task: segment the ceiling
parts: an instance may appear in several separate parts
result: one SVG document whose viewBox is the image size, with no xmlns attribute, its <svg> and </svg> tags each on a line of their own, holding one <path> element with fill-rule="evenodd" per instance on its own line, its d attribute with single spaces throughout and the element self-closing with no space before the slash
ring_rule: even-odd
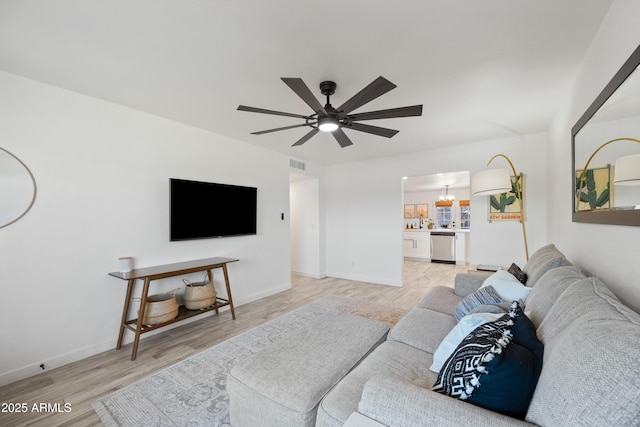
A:
<svg viewBox="0 0 640 427">
<path fill-rule="evenodd" d="M 0 0 L 0 70 L 26 77 L 191 125 L 305 160 L 325 165 L 362 160 L 459 144 L 545 131 L 613 0 L 455 0 L 406 0 L 394 3 L 378 0 L 323 1 L 265 0 Z M 372 121 L 366 123 L 401 130 L 390 139 L 351 130 L 346 131 L 355 145 L 342 149 L 330 134 L 319 134 L 300 147 L 290 146 L 309 130 L 300 128 L 257 136 L 250 132 L 297 124 L 300 119 L 236 111 L 239 104 L 300 114 L 311 114 L 312 110 L 285 85 L 279 77 L 301 77 L 324 105 L 318 85 L 325 80 L 334 80 L 338 86 L 331 103 L 337 107 L 380 75 L 397 84 L 397 88 L 355 111 L 359 112 L 423 104 L 423 116 Z"/>
<path fill-rule="evenodd" d="M 446 185 L 450 190 L 457 189 L 470 188 L 470 171 L 460 171 L 458 172 L 441 173 L 419 176 L 405 177 L 403 180 L 403 191 L 407 192 L 444 191 Z"/>
</svg>

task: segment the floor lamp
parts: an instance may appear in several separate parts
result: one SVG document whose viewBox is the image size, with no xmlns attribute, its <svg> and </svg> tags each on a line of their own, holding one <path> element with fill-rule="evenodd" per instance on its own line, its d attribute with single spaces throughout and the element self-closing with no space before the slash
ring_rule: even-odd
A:
<svg viewBox="0 0 640 427">
<path fill-rule="evenodd" d="M 511 171 L 507 169 L 489 169 L 474 174 L 471 179 L 472 193 L 475 196 L 485 196 L 509 192 L 512 190 L 511 173 L 515 176 L 516 198 L 519 203 L 521 214 L 520 222 L 522 227 L 526 259 L 528 262 L 529 256 L 527 238 L 524 219 L 523 199 L 524 195 L 522 189 L 521 182 L 513 164 L 509 158 L 503 154 L 496 154 L 487 162 L 487 167 L 491 164 L 494 159 L 498 157 L 503 157 L 508 163 L 511 168 Z"/>
</svg>

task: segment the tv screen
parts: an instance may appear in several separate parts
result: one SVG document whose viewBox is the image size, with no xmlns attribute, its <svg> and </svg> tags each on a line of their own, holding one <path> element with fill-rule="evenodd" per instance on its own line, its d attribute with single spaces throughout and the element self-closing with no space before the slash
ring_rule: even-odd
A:
<svg viewBox="0 0 640 427">
<path fill-rule="evenodd" d="M 205 182 L 193 181 L 170 178 L 170 241 L 176 241 L 193 239 L 214 238 L 256 234 L 257 188 Z"/>
</svg>

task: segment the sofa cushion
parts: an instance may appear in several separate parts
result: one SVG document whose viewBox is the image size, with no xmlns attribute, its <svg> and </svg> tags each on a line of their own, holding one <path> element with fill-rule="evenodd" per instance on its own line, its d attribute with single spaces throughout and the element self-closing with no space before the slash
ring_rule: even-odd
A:
<svg viewBox="0 0 640 427">
<path fill-rule="evenodd" d="M 622 304 L 598 278 L 586 278 L 578 281 L 568 287 L 551 309 L 538 328 L 538 335 L 545 345 L 543 369 L 527 415 L 526 420 L 540 425 L 571 426 L 581 423 L 600 426 L 639 426 L 640 414 L 640 364 L 640 315 Z"/>
<path fill-rule="evenodd" d="M 553 268 L 572 265 L 570 261 L 556 248 L 554 244 L 549 244 L 535 251 L 522 269 L 528 276 L 526 286 L 533 287 L 544 273 Z"/>
<path fill-rule="evenodd" d="M 434 392 L 430 389 L 420 387 L 397 378 L 385 376 L 374 376 L 366 383 L 358 409 L 360 413 L 388 427 L 426 426 L 445 427 L 453 426 L 458 427 L 533 427 L 533 425 L 480 407 L 475 405 Z"/>
<path fill-rule="evenodd" d="M 313 324 L 307 327 L 293 330 L 282 335 L 279 339 L 232 367 L 227 376 L 227 391 L 229 395 L 229 412 L 231 424 L 237 427 L 263 425 L 294 426 L 314 426 L 319 403 L 329 390 L 378 345 L 385 341 L 389 328 L 386 323 L 337 311 L 332 310 L 315 317 Z"/>
<path fill-rule="evenodd" d="M 490 276 L 493 272 L 481 271 L 475 271 L 471 270 L 465 273 L 459 273 L 455 276 L 454 283 L 454 293 L 460 297 L 464 297 L 477 290 L 480 288 L 486 278 Z"/>
<path fill-rule="evenodd" d="M 500 303 L 502 300 L 495 290 L 491 285 L 480 289 L 462 299 L 457 305 L 454 311 L 454 316 L 458 321 L 469 313 L 473 309 L 477 306 L 487 304 Z"/>
<path fill-rule="evenodd" d="M 364 387 L 369 379 L 377 375 L 388 376 L 404 380 L 422 387 L 430 387 L 436 379 L 437 375 L 428 370 L 432 360 L 431 354 L 399 342 L 391 341 L 386 341 L 379 346 L 348 374 L 324 397 L 319 406 L 316 422 L 316 427 L 337 427 L 342 426 L 353 412 L 357 411 Z"/>
<path fill-rule="evenodd" d="M 452 315 L 457 304 L 461 301 L 462 297 L 455 294 L 453 289 L 451 287 L 443 286 L 436 286 L 429 292 L 417 306 L 418 307 L 428 309 L 442 313 Z"/>
<path fill-rule="evenodd" d="M 452 315 L 421 308 L 414 308 L 405 315 L 400 320 L 391 330 L 387 338 L 388 340 L 400 342 L 430 353 L 435 351 L 440 343 L 450 330 L 456 325 L 456 321 Z"/>
<path fill-rule="evenodd" d="M 511 302 L 515 300 L 521 300 L 525 302 L 531 290 L 532 289 L 521 284 L 516 277 L 504 270 L 498 270 L 486 279 L 480 289 L 484 288 L 488 286 L 492 286 L 503 301 Z"/>
<path fill-rule="evenodd" d="M 538 336 L 545 345 L 552 344 L 567 330 L 574 331 L 582 327 L 584 323 L 593 320 L 598 320 L 610 315 L 610 306 L 622 305 L 608 287 L 600 280 L 594 277 L 590 277 L 575 281 L 560 295 L 540 324 L 537 330 Z M 603 300 L 608 303 L 603 305 Z"/>
<path fill-rule="evenodd" d="M 451 355 L 462 341 L 467 336 L 478 327 L 486 323 L 494 321 L 502 317 L 505 313 L 477 313 L 465 316 L 455 325 L 439 344 L 433 355 L 433 363 L 430 368 L 431 371 L 438 373 L 446 361 Z"/>
<path fill-rule="evenodd" d="M 443 366 L 433 390 L 503 414 L 523 419 L 525 415 L 542 367 L 543 351 L 542 343 L 536 337 L 535 327 L 525 315 L 518 303 L 514 302 L 511 311 L 497 320 L 480 326 L 465 338 Z"/>
<path fill-rule="evenodd" d="M 531 291 L 527 300 L 526 308 L 530 318 L 536 327 L 538 327 L 560 295 L 572 284 L 577 281 L 586 278 L 580 267 L 574 266 L 564 266 L 549 270 L 539 279 L 536 285 Z"/>
</svg>

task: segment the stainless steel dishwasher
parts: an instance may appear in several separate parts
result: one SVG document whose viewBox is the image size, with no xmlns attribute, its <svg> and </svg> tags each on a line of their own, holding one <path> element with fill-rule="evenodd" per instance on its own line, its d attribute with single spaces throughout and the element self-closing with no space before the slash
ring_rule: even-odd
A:
<svg viewBox="0 0 640 427">
<path fill-rule="evenodd" d="M 455 232 L 431 232 L 431 262 L 455 264 Z"/>
</svg>

